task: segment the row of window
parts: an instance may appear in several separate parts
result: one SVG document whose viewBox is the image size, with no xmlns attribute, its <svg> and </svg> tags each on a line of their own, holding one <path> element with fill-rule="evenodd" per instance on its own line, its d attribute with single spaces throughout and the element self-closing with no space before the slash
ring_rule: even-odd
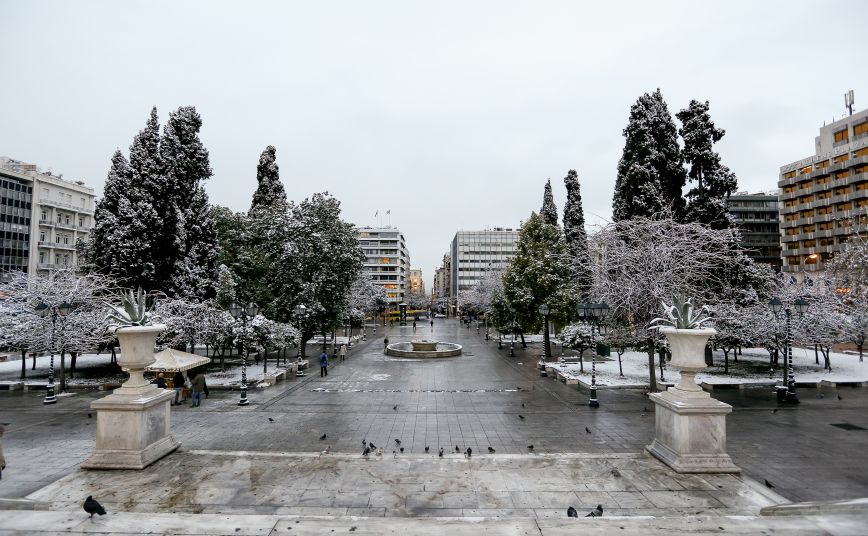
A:
<svg viewBox="0 0 868 536">
<path fill-rule="evenodd" d="M 803 167 L 797 170 L 791 170 L 783 175 L 783 179 L 790 179 L 800 175 L 808 174 L 813 171 L 817 171 L 825 168 L 830 165 L 830 160 L 826 159 L 817 163 Z M 847 153 L 837 156 L 832 159 L 832 163 L 837 164 L 845 162 L 851 158 L 850 154 Z M 868 157 L 868 147 L 864 147 L 852 153 L 852 158 Z"/>
</svg>

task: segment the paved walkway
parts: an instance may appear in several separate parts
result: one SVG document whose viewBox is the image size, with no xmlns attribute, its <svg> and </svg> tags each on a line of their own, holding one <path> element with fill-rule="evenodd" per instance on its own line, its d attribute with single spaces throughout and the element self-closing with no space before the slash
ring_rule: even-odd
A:
<svg viewBox="0 0 868 536">
<path fill-rule="evenodd" d="M 587 393 L 547 378 L 539 378 L 535 365 L 538 346 L 520 350 L 510 359 L 507 347 L 497 352 L 497 343 L 459 326 L 456 321 L 437 319 L 433 332 L 421 322 L 417 335 L 458 342 L 466 347 L 464 357 L 436 360 L 407 360 L 382 355 L 383 327 L 378 328 L 378 338 L 354 350 L 349 360 L 335 365 L 326 379 L 314 374 L 264 391 L 251 391 L 252 404 L 245 408 L 236 407 L 237 393 L 216 391 L 200 408 L 174 408 L 173 429 L 184 451 L 319 452 L 329 444 L 333 453 L 361 454 L 362 438 L 386 448 L 389 455 L 398 437 L 407 454 L 422 455 L 425 448 L 467 449 L 483 455 L 490 445 L 499 454 L 529 454 L 528 444 L 539 454 L 583 453 L 592 454 L 638 453 L 652 440 L 654 407 L 639 391 L 600 390 L 601 409 L 587 408 Z M 714 392 L 715 397 L 734 405 L 735 411 L 728 419 L 729 452 L 750 477 L 770 480 L 784 497 L 793 500 L 822 500 L 868 496 L 868 472 L 852 469 L 868 465 L 868 430 L 844 430 L 831 424 L 849 423 L 868 429 L 868 394 L 862 389 L 826 390 L 824 399 L 817 398 L 817 389 L 801 389 L 803 404 L 771 412 L 777 405 L 767 389 Z M 22 497 L 74 471 L 93 449 L 95 419 L 87 417 L 90 402 L 106 393 L 83 392 L 60 398 L 56 406 L 43 407 L 40 393 L 0 392 L 0 422 L 10 423 L 3 441 L 9 465 L 0 482 L 0 497 Z M 412 327 L 386 329 L 391 342 L 413 338 Z"/>
</svg>

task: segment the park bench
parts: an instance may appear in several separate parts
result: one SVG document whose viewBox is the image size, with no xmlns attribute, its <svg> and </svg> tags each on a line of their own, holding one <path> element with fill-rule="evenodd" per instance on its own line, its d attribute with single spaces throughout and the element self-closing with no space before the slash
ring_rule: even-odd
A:
<svg viewBox="0 0 868 536">
<path fill-rule="evenodd" d="M 19 380 L 8 380 L 4 381 L 0 381 L 0 389 L 5 390 L 13 391 L 14 390 L 18 390 L 23 388 L 24 382 Z"/>
</svg>

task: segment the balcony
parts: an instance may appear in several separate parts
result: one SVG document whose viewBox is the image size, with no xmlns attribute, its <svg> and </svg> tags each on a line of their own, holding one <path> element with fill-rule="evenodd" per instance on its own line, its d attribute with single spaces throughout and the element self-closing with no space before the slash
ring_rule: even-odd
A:
<svg viewBox="0 0 868 536">
<path fill-rule="evenodd" d="M 43 197 L 39 197 L 39 204 L 57 207 L 79 212 L 92 214 L 94 209 L 86 208 L 62 201 L 52 199 Z"/>
<path fill-rule="evenodd" d="M 38 244 L 39 247 L 53 248 L 58 249 L 75 250 L 76 246 L 73 244 L 68 244 L 60 243 L 49 241 L 39 241 Z"/>
</svg>

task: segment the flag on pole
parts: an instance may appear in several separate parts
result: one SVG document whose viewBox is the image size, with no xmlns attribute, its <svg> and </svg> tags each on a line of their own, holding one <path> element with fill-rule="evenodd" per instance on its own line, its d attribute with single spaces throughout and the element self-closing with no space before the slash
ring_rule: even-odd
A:
<svg viewBox="0 0 868 536">
<path fill-rule="evenodd" d="M 387 213 L 385 214 L 390 215 L 390 209 L 385 212 Z"/>
<path fill-rule="evenodd" d="M 375 219 L 378 215 L 378 211 L 376 211 L 375 214 Z"/>
</svg>

